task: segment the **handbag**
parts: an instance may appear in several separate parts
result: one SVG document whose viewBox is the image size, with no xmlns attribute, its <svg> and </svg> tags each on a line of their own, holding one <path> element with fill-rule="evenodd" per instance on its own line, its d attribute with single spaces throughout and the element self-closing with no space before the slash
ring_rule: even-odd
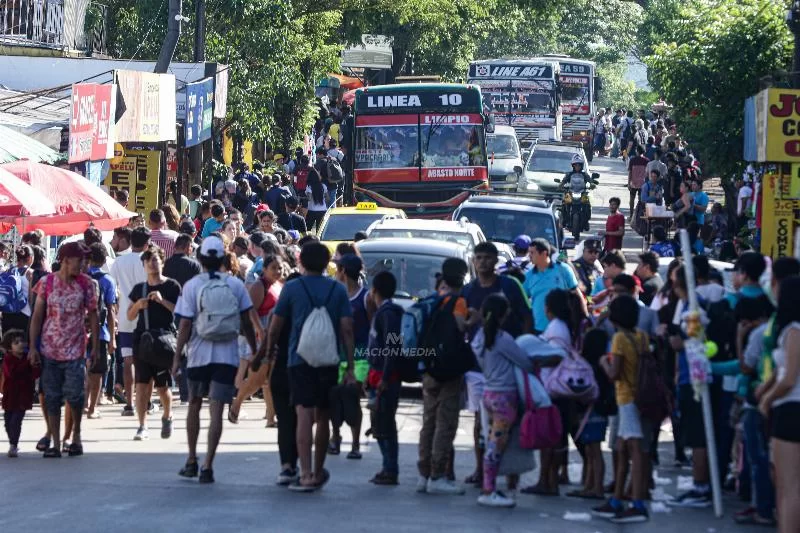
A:
<svg viewBox="0 0 800 533">
<path fill-rule="evenodd" d="M 149 322 L 149 309 L 145 308 L 144 312 L 145 330 L 138 334 L 136 357 L 139 361 L 161 369 L 169 369 L 173 362 L 176 351 L 177 340 L 175 334 L 170 330 L 157 328 L 151 329 Z M 145 281 L 142 288 L 143 298 L 147 298 L 147 283 Z"/>
<path fill-rule="evenodd" d="M 525 402 L 526 408 L 520 423 L 519 436 L 519 443 L 521 448 L 529 450 L 555 448 L 560 441 L 562 434 L 561 416 L 557 408 L 553 405 L 546 407 L 536 407 L 533 401 L 529 381 L 525 378 Z"/>
</svg>

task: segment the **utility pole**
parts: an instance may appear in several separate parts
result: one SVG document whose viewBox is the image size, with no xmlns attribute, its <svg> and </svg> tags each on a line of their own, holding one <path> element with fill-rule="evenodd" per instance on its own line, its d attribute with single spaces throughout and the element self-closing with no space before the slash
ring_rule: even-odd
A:
<svg viewBox="0 0 800 533">
<path fill-rule="evenodd" d="M 182 0 L 169 0 L 167 32 L 153 73 L 167 73 L 170 64 L 174 55 L 180 37 L 181 23 L 183 19 L 182 12 Z"/>
<path fill-rule="evenodd" d="M 189 173 L 192 178 L 191 185 L 198 184 L 203 185 L 203 160 L 207 160 L 207 167 L 211 169 L 212 140 L 207 140 L 200 144 L 189 148 Z M 197 63 L 205 62 L 206 18 L 206 0 L 195 0 L 195 27 L 193 61 Z M 209 75 L 208 68 L 206 68 L 205 76 Z M 213 140 L 213 126 L 212 128 L 212 138 Z"/>
<path fill-rule="evenodd" d="M 794 35 L 794 56 L 792 70 L 792 84 L 794 88 L 800 88 L 800 0 L 793 0 L 786 17 L 787 24 Z"/>
</svg>

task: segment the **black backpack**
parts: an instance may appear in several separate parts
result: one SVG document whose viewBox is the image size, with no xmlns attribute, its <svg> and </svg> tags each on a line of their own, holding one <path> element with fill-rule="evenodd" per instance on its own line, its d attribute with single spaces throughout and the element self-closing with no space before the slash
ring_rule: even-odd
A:
<svg viewBox="0 0 800 533">
<path fill-rule="evenodd" d="M 108 309 L 104 300 L 104 296 L 102 288 L 99 281 L 106 275 L 101 271 L 97 271 L 90 274 L 91 277 L 97 282 L 99 295 L 98 296 L 98 302 L 97 309 L 99 320 L 99 326 L 102 330 L 103 325 L 106 323 L 108 314 Z"/>
<path fill-rule="evenodd" d="M 634 336 L 625 334 L 629 341 L 636 349 L 639 356 L 636 386 L 634 388 L 634 403 L 638 409 L 642 418 L 653 422 L 658 425 L 669 415 L 672 409 L 672 396 L 670 390 L 666 385 L 663 373 L 663 366 L 657 356 L 651 350 L 648 344 L 642 346 L 637 344 Z"/>
<path fill-rule="evenodd" d="M 330 183 L 337 184 L 341 182 L 344 178 L 344 172 L 340 164 L 340 163 L 336 157 L 329 157 L 326 165 L 327 171 L 327 178 Z"/>
<path fill-rule="evenodd" d="M 421 349 L 432 352 L 424 356 L 424 364 L 426 372 L 437 381 L 442 382 L 450 381 L 460 377 L 477 366 L 477 361 L 464 333 L 459 328 L 453 313 L 458 298 L 454 295 L 438 309 L 433 314 L 427 329 L 420 343 Z"/>
</svg>

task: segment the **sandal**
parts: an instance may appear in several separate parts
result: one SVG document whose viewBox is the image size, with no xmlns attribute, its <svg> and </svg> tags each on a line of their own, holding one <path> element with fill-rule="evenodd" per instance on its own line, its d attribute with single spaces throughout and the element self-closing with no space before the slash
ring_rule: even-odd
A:
<svg viewBox="0 0 800 533">
<path fill-rule="evenodd" d="M 73 442 L 69 445 L 68 450 L 68 456 L 72 457 L 79 456 L 83 456 L 83 449 L 82 444 Z"/>
<path fill-rule="evenodd" d="M 342 440 L 340 436 L 337 438 L 332 438 L 329 443 L 328 450 L 328 454 L 333 455 L 340 455 L 340 448 Z"/>
<path fill-rule="evenodd" d="M 43 456 L 45 458 L 60 458 L 62 457 L 62 453 L 56 448 L 49 448 L 44 451 Z"/>
<path fill-rule="evenodd" d="M 520 490 L 521 494 L 526 494 L 542 496 L 559 496 L 559 490 L 551 491 L 547 490 L 537 484 L 532 486 L 527 487 Z"/>
<path fill-rule="evenodd" d="M 354 449 L 348 453 L 346 457 L 348 459 L 354 460 L 358 460 L 362 459 L 362 455 L 360 451 L 358 449 Z"/>
<path fill-rule="evenodd" d="M 320 489 L 324 487 L 330 479 L 330 474 L 328 470 L 323 468 L 321 474 L 322 479 L 318 482 L 315 483 L 315 489 Z"/>
<path fill-rule="evenodd" d="M 37 451 L 44 452 L 49 448 L 50 448 L 51 441 L 48 437 L 43 437 L 37 442 L 36 449 Z"/>
<path fill-rule="evenodd" d="M 62 450 L 61 448 L 62 453 L 66 453 L 69 452 L 70 444 L 68 441 L 63 441 L 62 444 Z"/>
<path fill-rule="evenodd" d="M 308 493 L 315 492 L 319 488 L 316 483 L 312 482 L 309 484 L 303 484 L 302 478 L 298 477 L 295 481 L 288 485 L 288 489 L 294 492 Z"/>
</svg>

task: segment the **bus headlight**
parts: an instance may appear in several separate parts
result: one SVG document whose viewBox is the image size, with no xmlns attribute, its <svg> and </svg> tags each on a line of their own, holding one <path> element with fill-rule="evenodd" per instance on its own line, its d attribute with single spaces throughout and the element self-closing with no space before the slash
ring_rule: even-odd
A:
<svg viewBox="0 0 800 533">
<path fill-rule="evenodd" d="M 527 190 L 531 191 L 535 191 L 539 190 L 539 185 L 533 182 L 528 182 L 526 188 Z"/>
</svg>

